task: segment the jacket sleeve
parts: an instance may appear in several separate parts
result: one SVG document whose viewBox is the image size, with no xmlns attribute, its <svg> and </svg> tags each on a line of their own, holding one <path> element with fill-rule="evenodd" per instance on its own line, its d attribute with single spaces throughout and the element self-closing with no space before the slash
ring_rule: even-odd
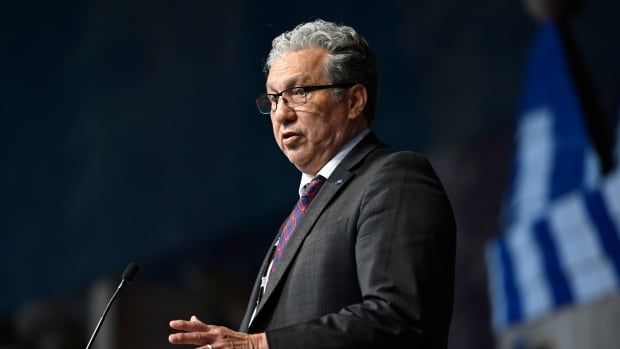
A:
<svg viewBox="0 0 620 349">
<path fill-rule="evenodd" d="M 282 328 L 266 331 L 270 349 L 293 348 L 366 348 L 400 347 L 415 348 L 445 348 L 452 311 L 456 228 L 452 211 L 444 189 L 428 161 L 419 154 L 411 152 L 392 153 L 385 159 L 366 188 L 359 209 L 355 247 L 356 268 L 362 298 L 359 303 L 346 306 L 339 311 L 310 321 Z"/>
</svg>

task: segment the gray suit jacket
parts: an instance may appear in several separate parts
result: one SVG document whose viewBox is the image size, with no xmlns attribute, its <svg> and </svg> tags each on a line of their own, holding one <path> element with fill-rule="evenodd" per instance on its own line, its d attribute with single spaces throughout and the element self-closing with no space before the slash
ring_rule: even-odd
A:
<svg viewBox="0 0 620 349">
<path fill-rule="evenodd" d="M 250 318 L 258 300 L 260 280 L 272 258 L 273 246 L 267 254 L 256 281 L 240 331 L 253 333 L 266 331 L 270 348 L 446 348 L 452 308 L 456 228 L 449 201 L 439 180 L 427 160 L 415 152 L 395 152 L 380 144 L 372 132 L 351 151 L 321 188 L 303 219 L 293 234 L 258 306 L 255 318 L 249 326 Z"/>
</svg>

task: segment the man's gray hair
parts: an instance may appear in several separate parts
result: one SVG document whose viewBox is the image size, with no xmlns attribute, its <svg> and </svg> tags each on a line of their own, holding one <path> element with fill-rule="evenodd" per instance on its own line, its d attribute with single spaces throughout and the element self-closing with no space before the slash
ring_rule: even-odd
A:
<svg viewBox="0 0 620 349">
<path fill-rule="evenodd" d="M 272 48 L 265 63 L 264 71 L 268 74 L 272 64 L 278 58 L 289 52 L 311 48 L 324 48 L 328 53 L 325 63 L 325 71 L 332 83 L 353 83 L 365 85 L 368 95 L 368 101 L 363 113 L 370 125 L 374 117 L 378 91 L 378 74 L 375 56 L 368 42 L 351 27 L 318 19 L 312 22 L 302 23 L 292 30 L 283 33 L 272 41 Z"/>
</svg>

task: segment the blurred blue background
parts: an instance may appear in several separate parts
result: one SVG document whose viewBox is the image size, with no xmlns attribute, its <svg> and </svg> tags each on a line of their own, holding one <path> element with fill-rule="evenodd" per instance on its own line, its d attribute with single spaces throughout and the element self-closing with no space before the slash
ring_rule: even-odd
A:
<svg viewBox="0 0 620 349">
<path fill-rule="evenodd" d="M 141 281 L 174 285 L 184 276 L 180 270 L 189 263 L 226 275 L 240 292 L 237 297 L 243 306 L 259 264 L 280 223 L 296 199 L 299 174 L 278 149 L 272 138 L 270 120 L 258 113 L 253 100 L 264 91 L 262 65 L 274 36 L 304 21 L 320 18 L 353 26 L 372 43 L 378 58 L 381 77 L 377 118 L 373 128 L 383 141 L 398 148 L 411 148 L 427 154 L 435 166 L 455 206 L 459 228 L 459 270 L 456 301 L 451 343 L 454 348 L 491 347 L 483 254 L 484 241 L 499 231 L 498 218 L 510 161 L 511 142 L 526 48 L 537 26 L 519 1 L 318 1 L 302 3 L 238 0 L 217 3 L 204 1 L 7 1 L 0 6 L 0 152 L 4 170 L 0 174 L 0 277 L 1 281 L 0 315 L 5 341 L 14 340 L 12 318 L 28 302 L 83 297 L 91 283 L 104 276 L 115 277 L 130 260 L 142 265 Z M 579 48 L 605 118 L 613 126 L 620 98 L 618 1 L 588 1 L 570 23 L 571 32 Z"/>
</svg>

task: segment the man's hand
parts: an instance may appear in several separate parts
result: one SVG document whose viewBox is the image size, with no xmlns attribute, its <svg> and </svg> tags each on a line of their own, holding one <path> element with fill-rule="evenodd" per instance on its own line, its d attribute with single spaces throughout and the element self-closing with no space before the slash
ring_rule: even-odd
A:
<svg viewBox="0 0 620 349">
<path fill-rule="evenodd" d="M 183 332 L 171 334 L 168 339 L 171 344 L 176 344 L 195 345 L 199 349 L 268 349 L 268 346 L 265 333 L 255 334 L 248 334 L 234 331 L 225 327 L 208 325 L 200 321 L 196 316 L 192 316 L 190 321 L 180 320 L 174 320 L 170 322 L 170 327 Z"/>
</svg>

